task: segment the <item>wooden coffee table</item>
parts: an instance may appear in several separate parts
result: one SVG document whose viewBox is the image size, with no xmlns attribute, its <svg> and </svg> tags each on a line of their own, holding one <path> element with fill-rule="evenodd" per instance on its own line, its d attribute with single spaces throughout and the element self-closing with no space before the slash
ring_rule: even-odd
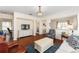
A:
<svg viewBox="0 0 79 59">
<path fill-rule="evenodd" d="M 25 47 L 24 47 L 20 45 L 19 45 L 17 41 L 13 41 L 13 42 L 8 43 L 9 48 L 9 52 L 12 53 L 25 53 L 26 51 Z"/>
</svg>

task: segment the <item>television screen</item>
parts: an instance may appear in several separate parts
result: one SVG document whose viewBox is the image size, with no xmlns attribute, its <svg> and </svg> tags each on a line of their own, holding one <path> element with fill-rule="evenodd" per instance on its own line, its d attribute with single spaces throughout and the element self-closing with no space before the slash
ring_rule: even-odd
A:
<svg viewBox="0 0 79 59">
<path fill-rule="evenodd" d="M 30 29 L 30 25 L 28 24 L 22 24 L 21 27 L 22 30 L 26 30 Z"/>
</svg>

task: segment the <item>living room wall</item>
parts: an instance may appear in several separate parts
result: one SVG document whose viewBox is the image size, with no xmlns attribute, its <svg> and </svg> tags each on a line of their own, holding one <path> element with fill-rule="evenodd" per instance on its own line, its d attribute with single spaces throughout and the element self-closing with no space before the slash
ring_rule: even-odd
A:
<svg viewBox="0 0 79 59">
<path fill-rule="evenodd" d="M 51 20 L 49 21 L 53 23 L 48 23 L 50 24 L 54 23 L 52 24 L 54 25 L 49 25 L 50 28 L 52 26 L 52 28 L 56 28 L 56 22 L 57 24 L 56 20 L 59 20 L 63 18 L 67 18 L 73 16 L 77 16 L 74 18 L 77 19 L 73 21 L 74 27 L 74 29 L 75 29 L 79 30 L 79 24 L 78 26 L 79 22 L 78 24 L 79 18 L 79 11 L 77 10 L 75 10 L 71 9 L 73 10 L 68 10 L 59 12 L 55 14 L 50 15 L 46 17 L 44 17 L 48 20 Z M 68 21 L 71 22 L 72 22 L 72 21 Z M 72 20 L 71 18 L 70 20 Z M 72 18 L 73 18 L 74 17 L 72 17 Z"/>
<path fill-rule="evenodd" d="M 17 39 L 20 35 L 21 37 L 31 35 L 35 35 L 36 33 L 36 29 L 35 22 L 36 18 L 32 16 L 21 13 L 17 12 L 14 12 L 14 40 L 18 40 Z M 28 30 L 21 30 L 21 24 L 30 24 L 30 29 Z M 24 33 L 25 33 L 25 34 L 24 35 Z"/>
<path fill-rule="evenodd" d="M 2 30 L 2 22 L 6 22 L 7 21 L 12 22 L 13 18 L 13 15 L 11 14 L 1 13 L 0 11 L 0 30 Z"/>
<path fill-rule="evenodd" d="M 50 27 L 53 29 L 57 29 L 58 22 L 67 22 L 69 26 L 72 25 L 74 30 L 77 30 L 78 24 L 77 16 L 75 14 L 74 16 L 64 17 L 64 18 L 52 19 L 50 23 Z"/>
</svg>

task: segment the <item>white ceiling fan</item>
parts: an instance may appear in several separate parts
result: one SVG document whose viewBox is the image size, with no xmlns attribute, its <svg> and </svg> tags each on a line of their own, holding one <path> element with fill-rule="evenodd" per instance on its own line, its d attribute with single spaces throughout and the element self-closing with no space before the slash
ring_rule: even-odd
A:
<svg viewBox="0 0 79 59">
<path fill-rule="evenodd" d="M 38 9 L 37 16 L 43 16 L 43 12 L 41 10 L 41 6 L 38 6 Z"/>
</svg>

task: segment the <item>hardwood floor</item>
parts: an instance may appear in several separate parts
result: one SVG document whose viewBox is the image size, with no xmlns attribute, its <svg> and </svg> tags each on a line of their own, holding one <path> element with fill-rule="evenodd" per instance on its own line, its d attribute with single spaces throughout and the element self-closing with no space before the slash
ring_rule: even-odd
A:
<svg viewBox="0 0 79 59">
<path fill-rule="evenodd" d="M 18 42 L 20 46 L 21 45 L 25 47 L 31 44 L 35 41 L 45 37 L 45 35 L 37 35 L 35 36 L 30 36 L 22 38 L 19 38 Z"/>
<path fill-rule="evenodd" d="M 40 35 L 32 36 L 33 35 L 26 37 L 22 38 L 18 38 L 18 40 L 17 41 L 13 41 L 13 42 L 18 43 L 18 44 L 26 49 L 28 45 L 33 44 L 34 41 L 41 39 L 47 36 L 45 35 Z M 53 43 L 56 44 L 60 45 L 60 43 L 61 45 L 63 41 L 58 39 L 54 39 Z M 10 41 L 9 44 L 11 43 Z M 13 49 L 13 51 L 14 51 L 14 50 Z M 27 50 L 26 51 L 27 53 Z"/>
<path fill-rule="evenodd" d="M 18 42 L 20 46 L 21 45 L 25 47 L 31 44 L 35 41 L 40 39 L 46 37 L 46 35 L 38 35 L 34 36 L 30 36 L 22 38 L 19 38 Z M 54 44 L 60 44 L 64 41 L 58 39 L 54 39 Z"/>
<path fill-rule="evenodd" d="M 58 39 L 54 39 L 54 44 L 57 45 L 61 45 L 63 42 L 63 40 Z"/>
</svg>

